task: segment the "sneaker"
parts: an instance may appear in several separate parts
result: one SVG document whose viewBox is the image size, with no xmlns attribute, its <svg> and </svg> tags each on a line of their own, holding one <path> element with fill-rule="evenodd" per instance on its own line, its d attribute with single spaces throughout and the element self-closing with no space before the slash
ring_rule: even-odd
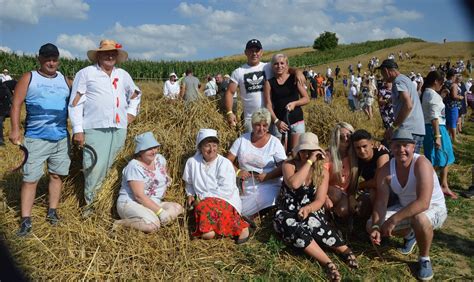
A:
<svg viewBox="0 0 474 282">
<path fill-rule="evenodd" d="M 427 281 L 432 279 L 434 275 L 433 272 L 431 262 L 430 260 L 420 260 L 419 263 L 419 269 L 417 274 L 417 278 L 423 281 Z"/>
<path fill-rule="evenodd" d="M 416 243 L 416 238 L 413 233 L 413 235 L 412 237 L 408 239 L 404 239 L 404 243 L 402 248 L 398 248 L 398 250 L 401 254 L 406 255 L 407 255 L 411 254 L 417 242 Z"/>
<path fill-rule="evenodd" d="M 23 219 L 20 225 L 20 228 L 18 232 L 17 231 L 17 236 L 22 237 L 26 236 L 27 235 L 31 232 L 32 228 L 32 226 L 31 219 L 29 218 L 25 219 Z"/>
<path fill-rule="evenodd" d="M 60 220 L 57 214 L 56 210 L 49 210 L 46 217 L 47 221 L 52 225 L 58 225 L 58 224 Z"/>
</svg>

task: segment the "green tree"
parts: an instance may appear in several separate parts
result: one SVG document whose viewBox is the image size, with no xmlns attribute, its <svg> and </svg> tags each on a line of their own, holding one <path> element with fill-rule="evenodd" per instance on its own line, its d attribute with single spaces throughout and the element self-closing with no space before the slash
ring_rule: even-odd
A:
<svg viewBox="0 0 474 282">
<path fill-rule="evenodd" d="M 338 44 L 338 39 L 335 33 L 334 33 L 326 31 L 323 33 L 321 33 L 319 37 L 314 40 L 313 49 L 316 49 L 322 51 L 335 48 Z"/>
</svg>

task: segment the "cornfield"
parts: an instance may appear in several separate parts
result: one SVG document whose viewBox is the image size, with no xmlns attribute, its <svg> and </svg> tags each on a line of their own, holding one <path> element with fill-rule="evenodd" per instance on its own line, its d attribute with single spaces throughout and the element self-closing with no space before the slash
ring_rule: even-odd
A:
<svg viewBox="0 0 474 282">
<path fill-rule="evenodd" d="M 244 60 L 231 60 L 218 59 L 210 61 L 198 61 L 194 62 L 186 61 L 162 61 L 158 62 L 134 60 L 130 60 L 121 64 L 121 67 L 128 71 L 133 78 L 137 79 L 166 80 L 170 72 L 174 72 L 179 75 L 185 72 L 189 68 L 193 69 L 195 75 L 199 77 L 205 77 L 207 74 L 226 73 L 230 74 L 233 70 L 245 62 Z M 334 49 L 323 52 L 313 51 L 291 57 L 291 64 L 295 67 L 299 67 L 319 65 L 327 63 L 331 61 L 344 59 L 409 42 L 422 42 L 422 40 L 414 38 L 404 38 L 402 39 L 389 39 L 378 41 L 369 41 L 362 43 L 357 43 L 346 45 L 341 45 Z M 3 68 L 8 68 L 11 73 L 17 76 L 36 68 L 37 62 L 35 57 L 30 56 L 6 53 L 0 51 L 0 60 Z M 61 58 L 59 70 L 68 77 L 73 78 L 76 72 L 90 64 L 89 61 L 74 59 L 67 59 Z M 269 51 L 270 54 L 275 52 Z"/>
</svg>

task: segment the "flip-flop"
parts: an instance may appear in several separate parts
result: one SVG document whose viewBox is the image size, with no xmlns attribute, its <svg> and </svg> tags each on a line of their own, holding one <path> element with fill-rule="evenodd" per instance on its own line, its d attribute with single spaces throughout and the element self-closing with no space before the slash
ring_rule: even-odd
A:
<svg viewBox="0 0 474 282">
<path fill-rule="evenodd" d="M 247 237 L 239 239 L 238 237 L 235 241 L 235 243 L 238 245 L 246 243 L 248 240 L 249 242 L 249 240 L 253 233 L 253 228 L 249 228 L 249 233 Z"/>
</svg>

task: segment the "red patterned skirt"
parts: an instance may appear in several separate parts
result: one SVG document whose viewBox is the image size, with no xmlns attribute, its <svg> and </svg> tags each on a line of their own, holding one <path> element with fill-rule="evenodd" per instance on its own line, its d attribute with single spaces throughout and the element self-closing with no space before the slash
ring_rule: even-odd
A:
<svg viewBox="0 0 474 282">
<path fill-rule="evenodd" d="M 191 235 L 196 236 L 213 231 L 217 234 L 223 236 L 239 236 L 243 229 L 247 228 L 249 225 L 241 216 L 233 206 L 224 200 L 218 198 L 210 197 L 202 200 L 198 203 L 194 210 L 194 214 L 196 222 L 196 231 Z"/>
</svg>

